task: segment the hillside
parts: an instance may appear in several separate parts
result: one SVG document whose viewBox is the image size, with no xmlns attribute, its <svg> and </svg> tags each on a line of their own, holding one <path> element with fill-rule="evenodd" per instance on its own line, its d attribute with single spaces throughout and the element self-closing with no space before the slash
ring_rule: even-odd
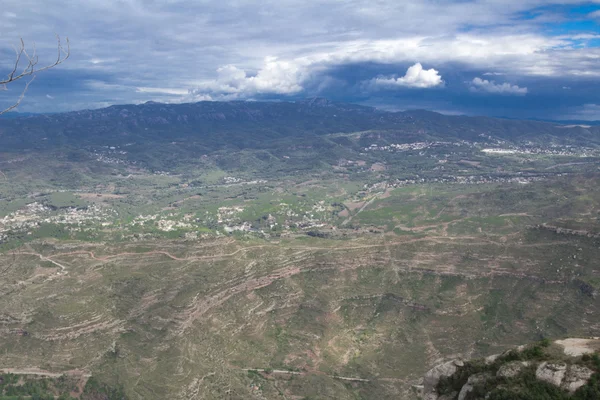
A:
<svg viewBox="0 0 600 400">
<path fill-rule="evenodd" d="M 388 113 L 365 107 L 314 99 L 295 103 L 252 102 L 125 105 L 98 110 L 0 120 L 0 368 L 11 391 L 27 395 L 46 387 L 46 396 L 103 399 L 279 399 L 413 399 L 419 379 L 441 359 L 474 358 L 501 353 L 517 345 L 549 338 L 600 336 L 598 292 L 600 288 L 600 128 L 567 127 L 551 123 L 451 116 L 423 111 Z"/>
</svg>

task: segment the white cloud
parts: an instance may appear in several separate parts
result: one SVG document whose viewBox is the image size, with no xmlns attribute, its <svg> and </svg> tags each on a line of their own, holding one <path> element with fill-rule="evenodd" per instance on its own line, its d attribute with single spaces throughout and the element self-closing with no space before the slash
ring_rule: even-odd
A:
<svg viewBox="0 0 600 400">
<path fill-rule="evenodd" d="M 89 64 L 90 63 L 94 65 L 103 64 L 113 64 L 120 61 L 118 58 L 109 58 L 103 59 L 97 58 L 93 58 L 89 60 Z"/>
<path fill-rule="evenodd" d="M 149 87 L 137 87 L 136 90 L 139 93 L 154 93 L 158 94 L 177 95 L 184 95 L 188 94 L 188 90 L 184 89 L 169 88 Z"/>
<path fill-rule="evenodd" d="M 55 97 L 48 94 L 46 94 L 46 98 L 51 99 L 51 100 L 55 98 Z"/>
<path fill-rule="evenodd" d="M 326 64 L 317 59 L 311 60 L 305 58 L 291 61 L 280 60 L 274 57 L 266 57 L 261 68 L 253 75 L 249 75 L 246 71 L 233 65 L 226 65 L 217 70 L 217 79 L 201 82 L 189 91 L 190 97 L 194 100 L 216 100 L 247 99 L 259 94 L 269 94 L 290 95 L 300 93 L 305 89 L 304 84 L 310 77 L 313 72 L 322 68 Z M 393 87 L 430 88 L 443 85 L 444 83 L 438 71 L 434 69 L 425 70 L 419 62 L 409 68 L 403 77 L 379 78 L 374 79 L 369 83 L 377 87 Z"/>
<path fill-rule="evenodd" d="M 470 86 L 471 90 L 477 92 L 484 92 L 498 94 L 519 95 L 523 95 L 527 94 L 528 90 L 526 87 L 521 87 L 507 83 L 498 84 L 494 81 L 486 80 L 476 77 L 471 81 Z"/>
<path fill-rule="evenodd" d="M 430 88 L 440 86 L 444 84 L 443 80 L 438 71 L 432 68 L 426 71 L 419 62 L 413 65 L 414 66 L 409 67 L 405 75 L 401 77 L 395 78 L 394 77 L 388 78 L 381 77 L 371 80 L 371 84 L 377 87 L 398 87 L 421 88 Z"/>
<path fill-rule="evenodd" d="M 600 10 L 599 10 L 592 12 L 589 14 L 588 13 L 588 17 L 596 19 L 600 19 Z"/>
<path fill-rule="evenodd" d="M 98 80 L 91 79 L 84 82 L 85 87 L 95 90 L 104 91 L 128 90 L 132 89 L 123 85 L 117 84 L 113 84 Z"/>
<path fill-rule="evenodd" d="M 217 79 L 200 83 L 197 87 L 190 90 L 190 94 L 195 97 L 232 99 L 239 98 L 247 98 L 257 94 L 279 94 L 286 95 L 298 93 L 303 90 L 302 84 L 307 75 L 306 68 L 295 62 L 278 60 L 274 57 L 266 57 L 262 66 L 255 75 L 250 75 L 244 70 L 232 65 L 227 65 L 217 70 L 218 75 Z"/>
</svg>

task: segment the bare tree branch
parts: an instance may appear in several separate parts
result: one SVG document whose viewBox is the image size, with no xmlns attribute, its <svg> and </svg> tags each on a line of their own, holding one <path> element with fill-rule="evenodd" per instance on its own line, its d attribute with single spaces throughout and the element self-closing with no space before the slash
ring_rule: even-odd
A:
<svg viewBox="0 0 600 400">
<path fill-rule="evenodd" d="M 25 96 L 26 93 L 31 83 L 35 79 L 35 75 L 26 83 L 25 87 L 17 101 L 11 106 L 1 111 L 0 110 L 0 115 L 4 113 L 8 112 L 19 106 Z"/>
<path fill-rule="evenodd" d="M 20 62 L 21 57 L 24 50 L 24 42 L 22 38 L 20 40 L 21 46 L 19 50 L 15 49 L 16 54 L 17 54 L 13 69 L 9 75 L 8 80 L 12 80 Z"/>
<path fill-rule="evenodd" d="M 56 34 L 57 44 L 57 58 L 53 63 L 40 68 L 36 68 L 39 61 L 35 44 L 33 44 L 31 54 L 27 51 L 24 40 L 20 38 L 20 44 L 18 48 L 15 48 L 16 55 L 14 65 L 11 71 L 5 79 L 0 79 L 0 87 L 6 90 L 6 85 L 15 82 L 28 76 L 32 78 L 26 83 L 25 87 L 17 101 L 12 106 L 0 111 L 0 115 L 12 110 L 20 104 L 24 97 L 31 83 L 35 78 L 35 74 L 54 67 L 62 63 L 68 59 L 70 55 L 70 45 L 68 37 L 66 39 L 66 49 L 62 43 L 60 37 Z M 23 59 L 27 60 L 27 64 L 19 71 Z"/>
</svg>

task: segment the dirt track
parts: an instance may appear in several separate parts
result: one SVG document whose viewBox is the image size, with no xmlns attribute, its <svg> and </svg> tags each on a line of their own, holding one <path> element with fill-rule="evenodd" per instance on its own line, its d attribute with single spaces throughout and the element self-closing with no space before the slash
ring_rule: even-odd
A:
<svg viewBox="0 0 600 400">
<path fill-rule="evenodd" d="M 176 261 L 189 261 L 212 260 L 231 257 L 243 252 L 263 248 L 276 248 L 279 246 L 272 244 L 250 246 L 241 248 L 231 253 L 220 254 L 208 256 L 201 256 L 179 257 L 173 255 L 169 252 L 160 250 L 144 252 L 125 252 L 104 256 L 96 256 L 94 252 L 90 251 L 78 251 L 58 253 L 47 256 L 33 252 L 15 252 L 14 255 L 29 255 L 38 257 L 43 261 L 48 261 L 60 267 L 64 272 L 68 268 L 52 259 L 59 257 L 74 255 L 88 255 L 93 259 L 99 261 L 106 261 L 121 257 L 134 256 L 138 257 L 143 256 L 162 255 Z M 481 245 L 490 244 L 504 246 L 507 244 L 475 236 L 461 236 L 457 237 L 439 236 L 427 236 L 400 241 L 368 245 L 329 247 L 303 246 L 295 246 L 285 247 L 286 249 L 293 250 L 328 251 L 341 251 L 377 248 L 407 244 L 419 242 L 430 242 L 438 244 L 450 243 L 462 240 L 474 240 L 468 245 Z M 513 244 L 514 246 L 523 247 L 536 247 L 546 245 L 564 244 L 569 242 L 553 242 L 548 244 L 538 243 L 529 245 L 525 244 Z"/>
<path fill-rule="evenodd" d="M 4 374 L 25 375 L 33 375 L 37 376 L 46 377 L 57 378 L 65 375 L 70 376 L 79 377 L 83 377 L 88 378 L 92 375 L 80 370 L 72 370 L 59 373 L 43 370 L 36 368 L 25 368 L 21 369 L 15 368 L 0 368 L 0 373 Z"/>
</svg>

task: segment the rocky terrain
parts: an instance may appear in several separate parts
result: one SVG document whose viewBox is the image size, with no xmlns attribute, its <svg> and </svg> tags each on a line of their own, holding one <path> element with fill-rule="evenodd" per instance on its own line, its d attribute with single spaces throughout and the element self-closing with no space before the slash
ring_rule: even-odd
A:
<svg viewBox="0 0 600 400">
<path fill-rule="evenodd" d="M 600 369 L 600 338 L 568 338 L 552 342 L 547 339 L 533 345 L 516 347 L 501 354 L 492 355 L 482 359 L 472 360 L 455 359 L 438 364 L 426 373 L 421 382 L 413 387 L 421 400 L 523 399 L 597 399 L 600 394 L 600 385 L 598 381 Z"/>
</svg>

